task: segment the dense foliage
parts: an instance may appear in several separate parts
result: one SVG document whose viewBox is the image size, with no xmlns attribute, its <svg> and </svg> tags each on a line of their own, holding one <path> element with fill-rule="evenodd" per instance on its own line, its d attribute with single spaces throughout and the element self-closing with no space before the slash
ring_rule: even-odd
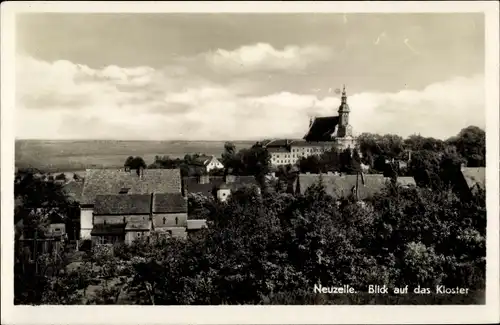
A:
<svg viewBox="0 0 500 325">
<path fill-rule="evenodd" d="M 142 304 L 235 304 L 368 303 L 376 298 L 376 303 L 388 303 L 397 297 L 354 295 L 320 295 L 312 293 L 313 285 L 319 283 L 329 286 L 350 285 L 363 293 L 370 284 L 386 285 L 391 288 L 407 285 L 411 287 L 442 285 L 468 287 L 471 291 L 484 289 L 486 212 L 484 192 L 479 192 L 469 201 L 460 200 L 452 191 L 437 192 L 428 188 L 400 188 L 389 184 L 386 190 L 369 202 L 362 204 L 348 200 L 337 203 L 327 195 L 320 184 L 301 196 L 276 193 L 266 194 L 262 197 L 249 190 L 237 191 L 226 204 L 199 197 L 196 205 L 210 222 L 210 227 L 186 240 L 153 238 L 148 242 L 139 240 L 130 246 L 116 246 L 113 253 L 91 252 L 79 269 L 60 273 L 55 277 L 41 276 L 19 279 L 16 294 L 19 302 L 66 304 L 82 298 L 85 289 L 95 278 L 103 281 L 102 288 L 94 292 L 92 298 L 85 298 L 86 303 L 117 303 L 119 295 L 125 295 L 127 303 Z M 411 294 L 405 297 L 407 303 L 432 303 L 436 297 L 429 295 L 428 299 Z M 451 303 L 453 297 L 445 295 L 440 303 Z M 478 299 L 470 295 L 460 299 L 466 299 Z M 37 289 L 28 290 L 30 285 Z"/>
<path fill-rule="evenodd" d="M 242 304 L 314 302 L 313 285 L 319 283 L 326 285 L 350 285 L 363 292 L 371 284 L 386 285 L 391 288 L 407 285 L 411 287 L 443 285 L 466 287 L 472 289 L 484 289 L 486 216 L 484 193 L 479 193 L 466 203 L 451 192 L 438 193 L 428 188 L 400 188 L 389 185 L 385 192 L 365 204 L 347 201 L 335 203 L 319 184 L 302 196 L 272 193 L 261 197 L 250 191 L 241 191 L 232 196 L 227 204 L 219 204 L 208 199 L 204 205 L 204 211 L 212 226 L 186 242 L 175 239 L 154 243 L 138 242 L 134 246 L 121 248 L 118 255 L 123 260 L 138 259 L 134 266 L 133 280 L 129 287 L 143 303 L 168 304 Z M 356 302 L 356 297 L 351 297 L 351 302 Z"/>
</svg>

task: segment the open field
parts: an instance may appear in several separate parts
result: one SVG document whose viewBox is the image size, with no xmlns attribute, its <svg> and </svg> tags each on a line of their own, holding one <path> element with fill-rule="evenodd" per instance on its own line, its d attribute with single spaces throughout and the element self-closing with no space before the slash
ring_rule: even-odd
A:
<svg viewBox="0 0 500 325">
<path fill-rule="evenodd" d="M 167 155 L 173 158 L 182 157 L 186 154 L 203 153 L 209 155 L 220 156 L 224 149 L 224 141 L 126 141 L 104 140 L 16 140 L 15 147 L 15 166 L 21 168 L 31 167 L 53 172 L 80 171 L 90 168 L 114 168 L 121 167 L 128 156 L 142 156 L 147 164 L 152 163 L 156 155 L 162 156 Z M 242 148 L 251 146 L 254 142 L 248 141 L 234 142 L 238 150 Z"/>
</svg>

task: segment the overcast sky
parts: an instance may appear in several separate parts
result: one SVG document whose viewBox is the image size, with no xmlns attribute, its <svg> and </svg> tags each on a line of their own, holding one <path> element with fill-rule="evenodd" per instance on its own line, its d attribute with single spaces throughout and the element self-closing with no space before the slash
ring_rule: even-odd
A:
<svg viewBox="0 0 500 325">
<path fill-rule="evenodd" d="M 346 84 L 354 132 L 392 133 L 407 136 L 414 133 L 441 138 L 449 137 L 468 125 L 485 126 L 484 69 L 484 21 L 481 14 L 166 14 L 25 14 L 17 17 L 16 102 L 17 138 L 42 139 L 249 140 L 274 137 L 303 137 L 311 116 L 337 115 L 339 99 L 334 90 Z"/>
</svg>

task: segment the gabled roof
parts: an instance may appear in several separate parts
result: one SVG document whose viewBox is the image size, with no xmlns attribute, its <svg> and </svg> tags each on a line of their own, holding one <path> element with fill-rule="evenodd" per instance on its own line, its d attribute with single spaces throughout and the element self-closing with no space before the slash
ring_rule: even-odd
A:
<svg viewBox="0 0 500 325">
<path fill-rule="evenodd" d="M 339 116 L 330 116 L 328 117 L 319 117 L 315 118 L 313 122 L 308 131 L 304 137 L 305 140 L 310 141 L 329 141 L 331 137 L 334 132 L 339 120 Z"/>
<path fill-rule="evenodd" d="M 181 193 L 181 180 L 180 169 L 145 169 L 141 177 L 134 172 L 112 169 L 87 169 L 82 194 L 81 204 L 85 205 L 94 204 L 94 200 L 97 195 L 118 194 L 122 188 L 130 188 L 129 194 L 173 193 Z"/>
<path fill-rule="evenodd" d="M 94 208 L 93 212 L 97 215 L 116 215 L 149 214 L 151 210 L 151 194 L 133 194 L 129 195 L 123 194 L 119 195 L 97 195 L 95 199 Z"/>
<path fill-rule="evenodd" d="M 471 188 L 475 186 L 479 186 L 480 188 L 485 189 L 486 185 L 485 180 L 486 167 L 466 167 L 461 169 L 461 171 L 464 178 L 467 183 L 468 187 Z"/>
<path fill-rule="evenodd" d="M 357 193 L 358 199 L 363 200 L 367 199 L 380 192 L 385 186 L 389 179 L 381 175 L 356 175 L 345 175 L 311 174 L 300 174 L 298 178 L 300 194 L 304 194 L 309 187 L 315 184 L 318 184 L 321 178 L 325 189 L 326 193 L 336 199 L 347 198 L 354 193 L 354 190 L 357 186 Z M 295 183 L 294 189 L 298 186 Z"/>
<path fill-rule="evenodd" d="M 153 213 L 186 213 L 188 208 L 187 207 L 187 201 L 185 197 L 178 193 L 166 193 L 162 194 L 155 194 L 153 198 Z"/>
</svg>

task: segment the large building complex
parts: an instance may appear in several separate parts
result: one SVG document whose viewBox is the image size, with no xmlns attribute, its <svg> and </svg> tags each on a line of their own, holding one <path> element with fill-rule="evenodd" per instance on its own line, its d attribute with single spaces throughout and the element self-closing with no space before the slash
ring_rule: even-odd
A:
<svg viewBox="0 0 500 325">
<path fill-rule="evenodd" d="M 290 140 L 286 139 L 266 140 L 264 144 L 271 156 L 271 163 L 276 166 L 277 165 L 295 164 L 301 157 L 320 154 L 334 147 L 340 150 L 356 147 L 356 140 L 352 133 L 352 128 L 349 122 L 349 116 L 350 110 L 344 85 L 342 93 L 341 102 L 339 107 L 337 116 L 317 117 L 311 119 L 308 130 L 303 139 Z"/>
</svg>

